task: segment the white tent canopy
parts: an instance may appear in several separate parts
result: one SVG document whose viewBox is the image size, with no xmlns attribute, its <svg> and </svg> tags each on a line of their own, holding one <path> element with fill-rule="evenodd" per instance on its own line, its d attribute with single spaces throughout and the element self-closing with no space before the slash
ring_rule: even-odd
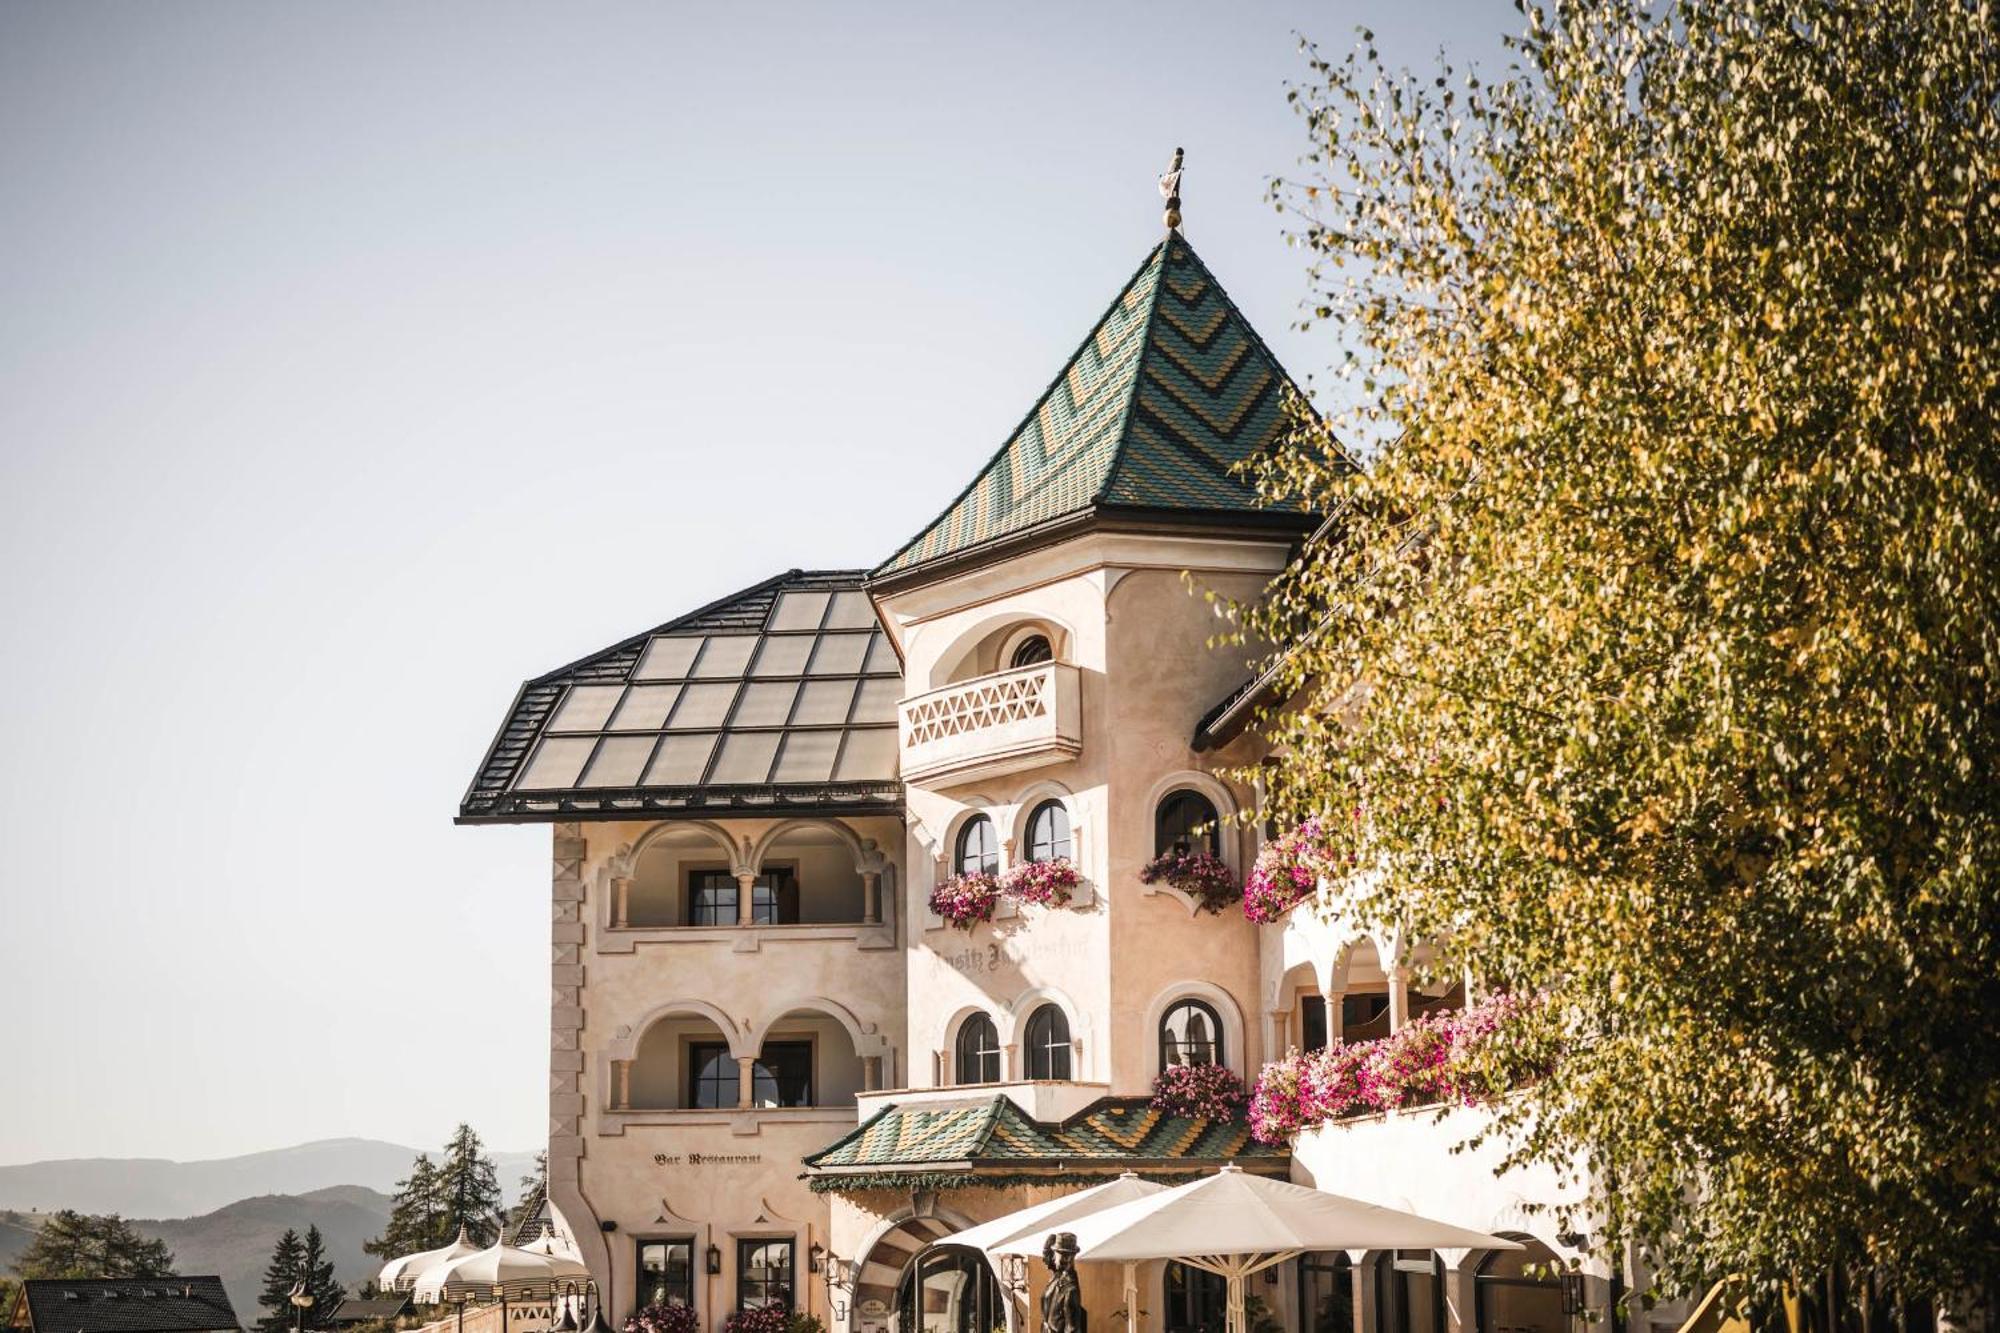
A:
<svg viewBox="0 0 2000 1333">
<path fill-rule="evenodd" d="M 494 1295 L 533 1294 L 552 1290 L 563 1281 L 581 1281 L 590 1275 L 583 1264 L 563 1255 L 538 1252 L 500 1243 L 441 1264 L 432 1265 L 414 1279 L 413 1294 L 419 1303 Z"/>
<path fill-rule="evenodd" d="M 1517 1242 L 1368 1203 L 1244 1172 L 1231 1164 L 1214 1175 L 1082 1216 L 1057 1229 L 1076 1234 L 1079 1262 L 1172 1259 L 1222 1275 L 1227 1280 L 1229 1333 L 1245 1333 L 1243 1278 L 1309 1251 L 1379 1249 L 1521 1249 Z M 1026 1242 L 1025 1238 L 1002 1246 L 1005 1253 Z"/>
<path fill-rule="evenodd" d="M 456 1238 L 449 1244 L 443 1247 L 394 1258 L 387 1262 L 380 1271 L 377 1281 L 379 1288 L 385 1291 L 410 1291 L 415 1283 L 429 1268 L 477 1253 L 479 1248 L 469 1241 L 465 1228 L 461 1225 Z"/>
<path fill-rule="evenodd" d="M 1052 1232 L 1068 1228 L 1064 1225 L 1099 1211 L 1167 1191 L 1167 1186 L 1141 1179 L 1136 1173 L 1126 1171 L 1111 1181 L 1018 1210 L 941 1239 L 938 1243 L 971 1246 L 989 1254 L 1038 1255 L 1044 1238 Z M 1135 1266 L 1127 1263 L 1124 1274 L 1124 1298 L 1127 1311 L 1138 1309 Z"/>
<path fill-rule="evenodd" d="M 1067 1229 L 1061 1225 L 1107 1208 L 1166 1191 L 1167 1186 L 1143 1180 L 1134 1172 L 1126 1172 L 1111 1181 L 1023 1208 L 940 1239 L 937 1243 L 967 1246 L 991 1253 L 1038 1255 L 1043 1237 L 1055 1230 Z M 999 1247 L 1023 1237 L 1034 1238 L 1025 1248 L 1004 1250 Z"/>
</svg>

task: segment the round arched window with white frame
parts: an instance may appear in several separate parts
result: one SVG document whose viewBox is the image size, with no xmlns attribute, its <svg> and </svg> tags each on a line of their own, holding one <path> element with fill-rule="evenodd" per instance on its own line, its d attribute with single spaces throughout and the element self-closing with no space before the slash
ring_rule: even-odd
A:
<svg viewBox="0 0 2000 1333">
<path fill-rule="evenodd" d="M 1177 1065 L 1226 1064 L 1223 1025 L 1215 1008 L 1204 1000 L 1183 997 L 1171 1004 L 1162 1015 L 1159 1027 L 1159 1062 L 1162 1070 Z"/>
<path fill-rule="evenodd" d="M 1066 1081 L 1072 1078 L 1071 1063 L 1072 1048 L 1068 1018 L 1060 1006 L 1054 1003 L 1043 1003 L 1031 1013 L 1024 1027 L 1023 1043 L 1027 1077 L 1031 1080 L 1047 1080 Z"/>
<path fill-rule="evenodd" d="M 958 874 L 986 874 L 997 873 L 999 866 L 999 843 L 996 828 L 991 818 L 984 814 L 977 814 L 965 821 L 957 836 L 954 860 L 954 871 Z"/>
<path fill-rule="evenodd" d="M 1040 862 L 1073 858 L 1073 842 L 1069 810 L 1060 800 L 1048 799 L 1036 806 L 1030 815 L 1027 826 L 1028 860 Z"/>
<path fill-rule="evenodd" d="M 972 1013 L 961 1024 L 954 1044 L 955 1081 L 959 1086 L 1000 1082 L 1002 1054 L 996 1025 L 988 1014 Z"/>
</svg>

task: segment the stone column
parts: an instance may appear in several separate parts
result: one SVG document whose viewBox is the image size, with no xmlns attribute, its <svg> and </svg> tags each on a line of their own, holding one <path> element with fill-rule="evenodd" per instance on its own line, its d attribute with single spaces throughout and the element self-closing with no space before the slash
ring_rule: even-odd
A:
<svg viewBox="0 0 2000 1333">
<path fill-rule="evenodd" d="M 1409 972 L 1407 968 L 1399 966 L 1390 970 L 1388 980 L 1390 1032 L 1398 1031 L 1409 1022 Z"/>
<path fill-rule="evenodd" d="M 629 877 L 619 877 L 612 880 L 613 898 L 613 913 L 612 926 L 622 928 L 629 925 L 629 892 L 631 881 Z"/>
<path fill-rule="evenodd" d="M 630 1109 L 630 1072 L 632 1060 L 615 1060 L 612 1062 L 614 1079 L 613 1100 L 613 1108 L 620 1110 Z"/>
<path fill-rule="evenodd" d="M 880 924 L 882 920 L 881 899 L 881 872 L 877 870 L 862 871 L 864 922 L 868 924 Z"/>
<path fill-rule="evenodd" d="M 865 1091 L 879 1091 L 883 1086 L 882 1079 L 883 1056 L 868 1056 L 863 1058 L 863 1082 Z"/>
<path fill-rule="evenodd" d="M 1361 1251 L 1349 1251 L 1352 1284 L 1354 1333 L 1372 1333 L 1376 1313 L 1377 1295 L 1377 1277 L 1375 1264 L 1365 1257 L 1369 1252 Z"/>
<path fill-rule="evenodd" d="M 755 1056 L 738 1056 L 737 1061 L 739 1076 L 738 1109 L 751 1109 L 753 1101 Z"/>
<path fill-rule="evenodd" d="M 753 871 L 741 871 L 736 874 L 738 889 L 738 926 L 748 927 L 754 924 L 754 891 L 756 876 Z"/>
<path fill-rule="evenodd" d="M 1344 989 L 1330 985 L 1322 993 L 1322 1000 L 1325 1007 L 1327 1036 L 1329 1047 L 1344 1044 Z"/>
</svg>

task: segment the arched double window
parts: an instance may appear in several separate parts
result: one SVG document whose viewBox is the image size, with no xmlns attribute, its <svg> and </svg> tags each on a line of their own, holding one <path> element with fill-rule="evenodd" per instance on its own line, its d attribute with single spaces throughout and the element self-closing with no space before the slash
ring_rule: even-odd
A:
<svg viewBox="0 0 2000 1333">
<path fill-rule="evenodd" d="M 956 874 L 997 873 L 999 866 L 999 850 L 997 834 L 993 821 L 985 814 L 977 814 L 967 820 L 958 834 L 954 862 Z"/>
<path fill-rule="evenodd" d="M 1027 1077 L 1034 1080 L 1067 1080 L 1071 1078 L 1071 1037 L 1067 1018 L 1060 1006 L 1046 1002 L 1031 1013 L 1025 1025 L 1023 1045 Z"/>
<path fill-rule="evenodd" d="M 1182 999 L 1171 1004 L 1161 1018 L 1159 1030 L 1160 1067 L 1164 1069 L 1175 1065 L 1222 1064 L 1226 1061 L 1221 1023 L 1216 1010 L 1206 1002 L 1198 999 Z"/>
<path fill-rule="evenodd" d="M 1029 860 L 1038 862 L 1072 858 L 1073 843 L 1069 813 L 1062 801 L 1051 799 L 1041 803 L 1031 812 L 1027 827 Z"/>
<path fill-rule="evenodd" d="M 1156 853 L 1203 851 L 1212 856 L 1220 856 L 1220 823 L 1215 805 L 1196 791 L 1182 790 L 1171 793 L 1160 804 L 1156 813 Z"/>
<path fill-rule="evenodd" d="M 955 1082 L 964 1085 L 999 1082 L 1001 1078 L 1001 1050 L 996 1027 L 991 1017 L 982 1013 L 976 1013 L 966 1018 L 960 1027 L 955 1044 Z"/>
</svg>

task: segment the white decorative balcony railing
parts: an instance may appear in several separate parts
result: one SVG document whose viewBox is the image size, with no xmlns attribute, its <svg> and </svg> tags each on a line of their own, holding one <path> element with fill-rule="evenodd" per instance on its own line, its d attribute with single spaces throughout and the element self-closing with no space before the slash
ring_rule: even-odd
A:
<svg viewBox="0 0 2000 1333">
<path fill-rule="evenodd" d="M 1080 687 L 1077 668 L 1066 663 L 1049 662 L 986 675 L 902 700 L 898 710 L 902 776 L 906 781 L 925 782 L 944 778 L 965 781 L 1039 766 L 1072 758 L 1081 751 Z"/>
</svg>

